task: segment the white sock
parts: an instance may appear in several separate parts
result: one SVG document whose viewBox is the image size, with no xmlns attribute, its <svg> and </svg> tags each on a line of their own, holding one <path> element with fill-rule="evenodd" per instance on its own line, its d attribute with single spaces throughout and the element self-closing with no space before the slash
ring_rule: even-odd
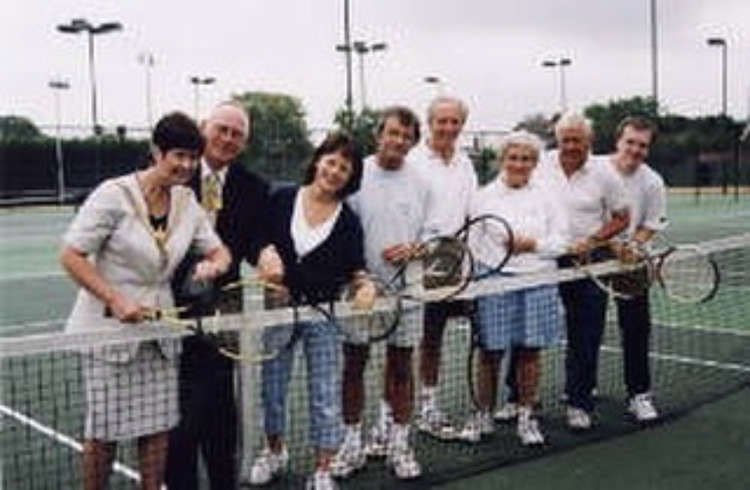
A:
<svg viewBox="0 0 750 490">
<path fill-rule="evenodd" d="M 408 424 L 400 424 L 394 422 L 392 426 L 390 439 L 392 447 L 402 447 L 408 445 L 409 428 Z"/>
<path fill-rule="evenodd" d="M 378 425 L 382 428 L 386 428 L 388 424 L 392 421 L 393 416 L 392 414 L 392 410 L 389 404 L 386 399 L 381 399 L 379 407 Z"/>
<path fill-rule="evenodd" d="M 426 386 L 426 385 L 422 387 L 421 391 L 422 405 L 423 409 L 432 409 L 436 408 L 436 386 Z"/>
<path fill-rule="evenodd" d="M 357 447 L 361 447 L 362 431 L 362 425 L 361 421 L 354 424 L 345 424 L 346 440 L 353 444 Z"/>
</svg>

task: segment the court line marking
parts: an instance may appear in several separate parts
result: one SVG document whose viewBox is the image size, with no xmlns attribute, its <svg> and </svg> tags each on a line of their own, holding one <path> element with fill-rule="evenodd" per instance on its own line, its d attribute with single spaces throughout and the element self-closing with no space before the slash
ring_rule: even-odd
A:
<svg viewBox="0 0 750 490">
<path fill-rule="evenodd" d="M 20 412 L 14 410 L 0 403 L 0 415 L 4 415 L 12 418 L 24 425 L 36 430 L 54 441 L 64 445 L 80 453 L 84 451 L 81 443 L 75 439 L 51 428 Z M 141 480 L 140 474 L 133 469 L 118 461 L 114 461 L 113 470 L 134 481 L 139 483 Z"/>
<path fill-rule="evenodd" d="M 683 325 L 674 322 L 668 323 L 659 322 L 657 328 L 666 328 L 684 330 L 692 330 L 710 333 L 721 334 L 726 334 L 731 336 L 744 337 L 750 337 L 750 331 L 735 329 L 727 329 L 697 325 Z"/>
<path fill-rule="evenodd" d="M 66 272 L 54 270 L 56 271 L 47 271 L 35 273 L 24 273 L 10 274 L 0 277 L 0 282 L 7 282 L 24 280 L 41 279 L 64 276 Z"/>
<path fill-rule="evenodd" d="M 649 357 L 660 360 L 669 361 L 673 361 L 678 363 L 699 366 L 746 373 L 750 373 L 750 365 L 735 363 L 729 363 L 672 354 L 664 354 L 656 352 L 649 352 Z M 620 353 L 624 352 L 622 348 L 602 345 L 600 349 L 609 352 Z"/>
</svg>

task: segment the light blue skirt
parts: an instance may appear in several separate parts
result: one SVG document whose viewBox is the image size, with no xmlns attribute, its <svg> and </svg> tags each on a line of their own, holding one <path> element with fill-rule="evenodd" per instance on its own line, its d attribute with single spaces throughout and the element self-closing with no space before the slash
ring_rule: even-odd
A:
<svg viewBox="0 0 750 490">
<path fill-rule="evenodd" d="M 544 285 L 526 289 L 477 298 L 477 320 L 481 345 L 485 350 L 503 350 L 515 346 L 534 348 L 543 348 L 560 342 L 563 329 L 564 311 L 556 285 Z"/>
</svg>

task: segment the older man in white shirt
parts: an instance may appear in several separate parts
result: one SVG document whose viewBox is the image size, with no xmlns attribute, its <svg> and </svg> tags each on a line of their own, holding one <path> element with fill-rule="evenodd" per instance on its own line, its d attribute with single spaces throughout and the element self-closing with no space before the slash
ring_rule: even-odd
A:
<svg viewBox="0 0 750 490">
<path fill-rule="evenodd" d="M 570 112 L 562 116 L 554 128 L 559 150 L 553 153 L 537 170 L 536 178 L 554 194 L 568 215 L 568 226 L 571 243 L 569 249 L 577 254 L 591 253 L 595 260 L 605 259 L 604 251 L 595 249 L 596 245 L 615 236 L 627 228 L 629 221 L 629 206 L 624 184 L 610 168 L 590 158 L 589 154 L 593 133 L 589 121 L 579 114 Z M 592 390 L 596 384 L 599 350 L 605 322 L 607 296 L 605 292 L 588 279 L 560 283 L 560 291 L 566 312 L 567 347 L 566 360 L 566 392 L 568 399 L 567 420 L 570 427 L 577 430 L 589 429 L 591 425 L 590 415 L 594 408 Z M 572 258 L 561 258 L 560 267 L 571 267 L 573 262 Z"/>
<path fill-rule="evenodd" d="M 468 110 L 464 102 L 455 97 L 438 97 L 429 105 L 427 117 L 430 136 L 410 153 L 410 158 L 428 183 L 430 195 L 430 205 L 427 210 L 424 231 L 425 238 L 441 235 L 453 235 L 463 225 L 469 213 L 471 200 L 477 188 L 477 177 L 472 163 L 467 154 L 458 148 L 457 141 L 468 115 Z M 457 432 L 445 419 L 437 405 L 436 396 L 443 333 L 447 319 L 454 316 L 468 316 L 467 304 L 464 300 L 426 304 L 424 314 L 424 331 L 421 344 L 420 375 L 421 381 L 419 429 L 442 439 L 450 439 L 457 436 Z"/>
</svg>

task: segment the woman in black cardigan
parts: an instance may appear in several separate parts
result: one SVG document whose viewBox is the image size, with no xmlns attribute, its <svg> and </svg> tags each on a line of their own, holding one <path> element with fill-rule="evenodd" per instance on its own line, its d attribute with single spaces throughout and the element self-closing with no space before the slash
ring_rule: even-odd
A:
<svg viewBox="0 0 750 490">
<path fill-rule="evenodd" d="M 282 285 L 285 293 L 298 303 L 325 303 L 340 298 L 342 290 L 351 283 L 355 289 L 355 301 L 362 306 L 372 302 L 375 290 L 365 273 L 362 229 L 358 218 L 343 200 L 358 188 L 362 172 L 362 161 L 356 153 L 352 139 L 340 132 L 328 136 L 316 150 L 309 166 L 302 186 L 279 189 L 271 196 L 267 229 L 268 246 L 260 253 L 259 268 L 261 277 Z M 311 444 L 316 450 L 316 472 L 308 481 L 307 488 L 336 488 L 328 469 L 330 460 L 341 442 L 339 358 L 340 346 L 337 327 L 325 322 L 306 322 L 298 326 L 293 339 L 302 341 L 307 362 Z M 292 368 L 293 348 L 287 348 L 291 327 L 273 327 L 268 333 L 267 342 L 283 349 L 274 359 L 264 362 L 262 369 L 262 392 L 264 411 L 264 424 L 268 445 L 254 461 L 251 473 L 251 484 L 265 484 L 284 470 L 288 462 L 288 454 L 282 440 L 285 428 L 285 401 Z"/>
</svg>

